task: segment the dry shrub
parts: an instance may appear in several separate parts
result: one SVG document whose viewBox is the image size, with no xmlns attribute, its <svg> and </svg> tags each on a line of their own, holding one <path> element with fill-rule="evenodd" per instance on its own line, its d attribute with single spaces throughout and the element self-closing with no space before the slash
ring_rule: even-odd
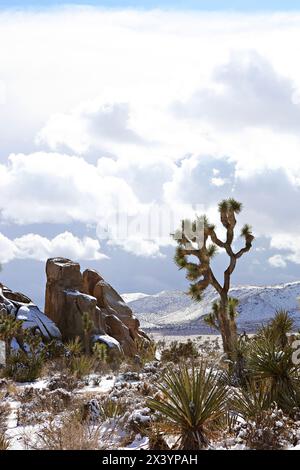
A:
<svg viewBox="0 0 300 470">
<path fill-rule="evenodd" d="M 21 401 L 21 405 L 18 409 L 18 423 L 22 425 L 29 425 L 33 423 L 43 423 L 49 416 L 53 417 L 59 414 L 67 411 L 71 412 L 79 409 L 82 407 L 83 397 L 71 393 L 63 389 L 56 389 L 52 391 L 29 388 L 23 391 L 17 398 Z"/>
<path fill-rule="evenodd" d="M 9 405 L 5 403 L 0 403 L 0 433 L 1 433 L 5 432 L 7 419 L 9 412 Z M 1 399 L 2 399 L 1 395 L 0 398 Z"/>
<path fill-rule="evenodd" d="M 187 340 L 189 341 L 185 342 L 172 341 L 168 348 L 164 349 L 161 354 L 161 362 L 173 362 L 177 364 L 180 360 L 184 361 L 190 359 L 194 360 L 199 357 L 199 352 L 197 347 L 195 343 L 190 339 Z"/>
<path fill-rule="evenodd" d="M 295 434 L 293 428 L 293 423 L 288 417 L 283 414 L 282 410 L 278 409 L 276 404 L 273 404 L 270 409 L 262 411 L 259 417 L 254 421 L 249 421 L 243 424 L 237 425 L 237 434 L 246 444 L 249 448 L 257 450 L 274 450 L 282 448 L 289 444 L 294 444 Z"/>
<path fill-rule="evenodd" d="M 66 416 L 61 416 L 55 419 L 50 419 L 46 424 L 42 426 L 33 440 L 30 436 L 25 435 L 23 439 L 27 448 L 30 449 L 53 450 L 95 450 L 99 449 L 99 428 L 82 421 L 81 413 L 73 412 Z"/>
<path fill-rule="evenodd" d="M 8 450 L 9 446 L 9 442 L 6 438 L 4 434 L 0 432 L 0 451 Z"/>
<path fill-rule="evenodd" d="M 3 450 L 7 450 L 9 446 L 9 442 L 6 438 L 5 436 L 5 432 L 7 427 L 7 419 L 9 412 L 9 407 L 10 406 L 5 403 L 0 403 L 0 451 Z M 0 400 L 4 397 L 0 395 Z"/>
</svg>

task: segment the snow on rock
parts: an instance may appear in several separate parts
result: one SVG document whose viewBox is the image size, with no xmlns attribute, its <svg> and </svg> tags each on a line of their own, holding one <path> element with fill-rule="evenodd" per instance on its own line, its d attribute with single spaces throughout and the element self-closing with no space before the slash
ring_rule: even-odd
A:
<svg viewBox="0 0 300 470">
<path fill-rule="evenodd" d="M 149 448 L 149 439 L 147 436 L 143 436 L 143 437 L 139 434 L 138 433 L 135 437 L 134 441 L 131 443 L 126 447 L 124 449 L 138 450 L 147 449 Z"/>
<path fill-rule="evenodd" d="M 119 341 L 118 341 L 114 338 L 106 334 L 102 334 L 104 335 L 95 335 L 91 338 L 94 343 L 98 342 L 103 343 L 110 349 L 115 349 L 119 351 L 121 354 L 121 347 Z"/>
</svg>

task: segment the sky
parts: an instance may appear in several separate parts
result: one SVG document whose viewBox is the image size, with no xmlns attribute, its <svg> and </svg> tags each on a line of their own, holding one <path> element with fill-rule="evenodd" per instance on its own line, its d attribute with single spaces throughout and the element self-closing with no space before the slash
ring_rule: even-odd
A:
<svg viewBox="0 0 300 470">
<path fill-rule="evenodd" d="M 80 262 L 82 266 L 96 269 L 121 292 L 139 292 L 154 293 L 163 290 L 188 289 L 184 275 L 173 263 L 174 243 L 169 235 L 181 218 L 205 212 L 213 222 L 218 223 L 217 203 L 223 198 L 234 197 L 244 203 L 237 230 L 246 222 L 251 223 L 256 238 L 253 250 L 239 262 L 233 277 L 234 284 L 274 284 L 300 280 L 300 223 L 298 214 L 300 198 L 300 68 L 298 59 L 300 50 L 300 9 L 294 2 L 273 2 L 183 2 L 137 2 L 109 2 L 95 2 L 98 6 L 59 6 L 48 8 L 51 2 L 10 2 L 0 2 L 0 245 L 1 281 L 14 290 L 22 291 L 42 306 L 45 286 L 45 262 L 48 257 L 65 256 Z M 214 268 L 219 278 L 228 260 L 221 252 L 214 261 Z M 167 224 L 162 233 L 152 229 L 162 215 Z M 242 241 L 237 236 L 236 249 Z"/>
<path fill-rule="evenodd" d="M 282 11 L 298 10 L 299 6 L 299 1 L 295 0 L 265 0 L 254 0 L 250 1 L 240 0 L 86 0 L 72 0 L 68 1 L 48 0 L 32 0 L 26 1 L 22 0 L 0 0 L 0 7 L 8 8 L 17 7 L 36 7 L 40 8 L 64 4 L 83 5 L 89 5 L 113 8 L 130 8 L 149 9 L 154 8 L 177 9 L 185 10 L 189 9 L 209 11 L 235 10 L 242 11 L 267 11 L 284 10 Z"/>
</svg>

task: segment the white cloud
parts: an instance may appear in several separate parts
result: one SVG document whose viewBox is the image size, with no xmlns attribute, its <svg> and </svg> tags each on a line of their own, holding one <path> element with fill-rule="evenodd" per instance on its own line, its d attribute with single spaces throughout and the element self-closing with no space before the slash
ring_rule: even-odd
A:
<svg viewBox="0 0 300 470">
<path fill-rule="evenodd" d="M 179 116 L 203 120 L 223 129 L 233 131 L 239 131 L 244 128 L 253 127 L 257 128 L 268 127 L 281 132 L 285 131 L 299 133 L 300 123 L 300 104 L 295 102 L 295 86 L 291 80 L 276 73 L 270 63 L 263 57 L 254 51 L 248 52 L 233 54 L 228 63 L 216 67 L 212 77 L 213 81 L 210 88 L 203 88 L 193 93 L 186 103 L 178 103 L 173 106 L 175 111 Z"/>
<path fill-rule="evenodd" d="M 88 163 L 82 158 L 55 153 L 38 152 L 30 155 L 19 154 L 10 156 L 7 165 L 0 165 L 1 200 L 0 205 L 2 220 L 23 224 L 48 222 L 57 223 L 66 223 L 74 221 L 89 223 L 98 223 L 117 212 L 122 213 L 135 214 L 139 209 L 140 204 L 132 189 L 122 178 L 114 176 L 101 174 L 94 165 Z"/>
<path fill-rule="evenodd" d="M 280 255 L 283 260 L 290 261 L 297 264 L 300 264 L 300 237 L 298 233 L 290 233 L 282 232 L 272 236 L 270 246 L 279 250 L 283 250 L 285 253 Z"/>
<path fill-rule="evenodd" d="M 100 245 L 99 241 L 89 237 L 85 237 L 81 239 L 68 232 L 64 232 L 51 239 L 36 234 L 30 233 L 11 240 L 0 233 L 0 262 L 6 263 L 15 259 L 31 259 L 41 261 L 45 261 L 50 257 L 62 256 L 77 260 L 96 260 L 107 259 L 106 255 L 100 252 Z"/>
<path fill-rule="evenodd" d="M 277 254 L 269 258 L 268 261 L 271 266 L 277 268 L 285 268 L 287 265 L 286 261 L 284 259 L 281 255 Z"/>
<path fill-rule="evenodd" d="M 0 210 L 1 221 L 20 224 L 80 222 L 104 226 L 118 214 L 133 216 L 144 213 L 151 203 L 166 203 L 179 218 L 183 204 L 202 205 L 211 212 L 221 198 L 233 195 L 245 203 L 245 212 L 240 216 L 253 224 L 259 237 L 280 233 L 284 225 L 285 236 L 300 228 L 295 216 L 299 206 L 300 159 L 299 112 L 300 67 L 297 60 L 300 35 L 300 14 L 244 15 L 222 13 L 117 11 L 89 8 L 65 8 L 42 12 L 16 12 L 0 13 L 0 43 L 6 46 L 1 50 L 0 71 L 0 106 L 1 151 L 0 178 L 1 191 Z M 164 242 L 132 237 L 120 245 L 128 252 L 158 257 Z M 15 242 L 5 239 L 2 243 L 9 259 L 15 254 Z M 182 104 L 179 115 L 170 112 L 171 105 L 176 101 Z M 295 246 L 289 256 L 298 259 L 298 250 Z M 37 245 L 43 254 L 46 249 L 43 243 Z M 22 253 L 32 253 L 24 245 Z M 115 238 L 112 243 L 121 244 Z"/>
<path fill-rule="evenodd" d="M 67 148 L 79 154 L 85 154 L 93 149 L 99 152 L 106 153 L 110 153 L 121 144 L 130 144 L 139 145 L 147 143 L 135 131 L 130 128 L 130 112 L 128 103 L 116 103 L 103 105 L 92 103 L 87 103 L 79 108 L 69 113 L 52 115 L 41 131 L 37 135 L 36 141 L 37 145 L 45 143 L 49 146 L 51 150 L 59 150 L 62 148 Z"/>
</svg>

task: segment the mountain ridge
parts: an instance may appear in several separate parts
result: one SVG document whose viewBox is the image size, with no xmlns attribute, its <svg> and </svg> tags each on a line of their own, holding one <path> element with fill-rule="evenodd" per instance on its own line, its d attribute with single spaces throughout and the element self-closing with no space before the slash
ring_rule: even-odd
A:
<svg viewBox="0 0 300 470">
<path fill-rule="evenodd" d="M 203 322 L 203 316 L 210 312 L 212 302 L 219 296 L 211 286 L 205 291 L 202 302 L 195 302 L 185 293 L 179 290 L 169 291 L 163 291 L 157 294 L 139 294 L 139 298 L 131 301 L 127 294 L 123 294 L 123 298 L 128 300 L 128 304 L 140 321 L 142 328 L 151 331 L 164 329 L 169 330 L 190 330 L 201 333 L 210 333 L 214 331 Z M 233 286 L 230 290 L 230 295 L 239 299 L 237 323 L 240 331 L 252 332 L 272 318 L 277 310 L 284 309 L 288 311 L 294 319 L 296 328 L 300 328 L 300 311 L 299 307 L 300 291 L 300 280 L 286 283 L 262 286 L 240 285 Z M 130 299 L 134 299 L 133 292 Z"/>
</svg>

